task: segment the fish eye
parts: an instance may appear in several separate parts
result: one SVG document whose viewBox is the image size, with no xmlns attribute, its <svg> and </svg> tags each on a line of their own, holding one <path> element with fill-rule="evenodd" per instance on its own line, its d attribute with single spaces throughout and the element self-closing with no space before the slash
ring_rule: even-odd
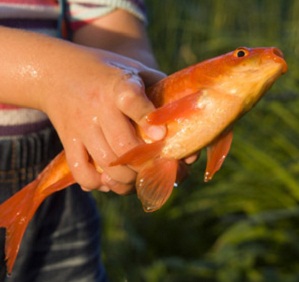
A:
<svg viewBox="0 0 299 282">
<path fill-rule="evenodd" d="M 239 48 L 235 50 L 234 55 L 234 56 L 239 58 L 247 56 L 249 52 L 247 49 L 243 48 Z"/>
<path fill-rule="evenodd" d="M 245 52 L 242 50 L 241 50 L 237 52 L 237 57 L 244 57 L 245 56 Z"/>
</svg>

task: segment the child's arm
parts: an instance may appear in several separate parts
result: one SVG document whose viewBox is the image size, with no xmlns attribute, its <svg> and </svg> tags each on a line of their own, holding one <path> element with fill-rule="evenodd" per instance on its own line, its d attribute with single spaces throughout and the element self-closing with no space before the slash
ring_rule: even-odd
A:
<svg viewBox="0 0 299 282">
<path fill-rule="evenodd" d="M 157 68 L 157 64 L 150 45 L 147 35 L 145 24 L 128 12 L 124 10 L 118 9 L 104 17 L 99 18 L 77 30 L 73 35 L 73 41 L 78 44 L 100 49 L 114 52 L 136 60 L 152 68 Z M 117 120 L 111 120 L 111 116 L 108 112 L 111 108 L 107 108 L 107 113 L 103 115 L 103 127 L 105 137 L 114 149 L 115 154 L 119 156 L 131 148 L 136 144 L 133 137 L 123 126 L 121 130 Z M 126 169 L 126 173 L 118 168 L 107 168 L 105 171 L 115 179 L 120 180 L 127 176 L 126 181 L 132 183 L 135 179 L 135 173 Z M 126 103 L 124 111 L 130 112 L 134 115 L 139 115 L 143 112 L 148 113 L 151 109 L 148 108 L 148 102 L 144 100 L 143 93 L 140 93 L 139 97 L 142 97 L 143 103 L 141 100 L 138 108 L 133 107 L 133 102 Z M 143 83 L 151 84 L 164 76 L 157 76 L 151 73 L 147 76 L 143 76 Z M 107 184 L 114 190 L 122 190 L 123 184 L 113 181 Z M 141 91 L 138 85 L 136 91 Z M 130 99 L 137 99 L 137 96 Z M 139 106 L 144 103 L 143 107 Z"/>
<path fill-rule="evenodd" d="M 165 133 L 165 127 L 148 127 L 144 116 L 155 108 L 144 95 L 143 86 L 143 79 L 137 74 L 141 73 L 143 78 L 150 83 L 162 77 L 160 73 L 147 68 L 139 63 L 98 49 L 88 48 L 37 34 L 1 27 L 0 32 L 1 45 L 0 50 L 2 57 L 0 68 L 0 102 L 39 109 L 47 113 L 50 119 L 57 130 L 66 152 L 69 165 L 77 182 L 88 190 L 94 189 L 104 185 L 119 193 L 124 193 L 132 189 L 136 172 L 125 166 L 110 169 L 106 166 L 120 154 L 135 146 L 139 141 L 136 137 L 130 123 L 130 118 L 144 128 L 154 139 L 161 139 Z M 107 173 L 100 175 L 89 161 L 90 155 Z M 108 175 L 114 180 L 110 182 Z"/>
<path fill-rule="evenodd" d="M 100 18 L 81 28 L 74 33 L 73 40 L 76 43 L 117 53 L 134 59 L 152 68 L 157 68 L 157 64 L 151 48 L 146 29 L 145 24 L 125 10 L 118 9 L 104 17 Z"/>
</svg>

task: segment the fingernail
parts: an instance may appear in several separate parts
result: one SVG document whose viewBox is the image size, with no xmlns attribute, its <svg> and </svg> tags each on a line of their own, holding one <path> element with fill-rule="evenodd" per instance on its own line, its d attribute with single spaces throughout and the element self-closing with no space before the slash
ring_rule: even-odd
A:
<svg viewBox="0 0 299 282">
<path fill-rule="evenodd" d="M 101 186 L 98 190 L 102 192 L 109 192 L 110 190 L 111 189 L 107 186 L 103 186 L 105 185 Z"/>
<path fill-rule="evenodd" d="M 147 129 L 147 133 L 150 138 L 154 140 L 159 140 L 163 139 L 166 133 L 166 129 L 165 126 L 151 126 Z"/>
<path fill-rule="evenodd" d="M 81 186 L 81 189 L 85 192 L 90 192 L 92 190 L 85 188 L 87 187 Z"/>
</svg>

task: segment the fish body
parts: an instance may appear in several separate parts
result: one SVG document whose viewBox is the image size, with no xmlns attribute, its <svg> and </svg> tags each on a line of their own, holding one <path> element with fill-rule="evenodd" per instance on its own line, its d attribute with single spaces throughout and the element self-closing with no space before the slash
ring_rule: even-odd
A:
<svg viewBox="0 0 299 282">
<path fill-rule="evenodd" d="M 275 48 L 257 48 L 253 49 L 239 48 L 237 50 L 213 59 L 205 61 L 176 73 L 159 82 L 148 90 L 148 96 L 159 109 L 149 116 L 149 121 L 155 124 L 162 124 L 167 123 L 168 132 L 162 152 L 162 156 L 180 159 L 191 153 L 195 152 L 209 144 L 216 136 L 253 106 L 280 75 L 287 70 L 280 51 Z M 238 58 L 238 53 L 245 54 Z"/>
<path fill-rule="evenodd" d="M 165 124 L 167 128 L 167 135 L 163 140 L 154 142 L 136 125 L 136 131 L 144 143 L 134 148 L 110 164 L 117 165 L 127 164 L 135 167 L 138 172 L 136 183 L 137 194 L 143 205 L 145 211 L 150 212 L 157 210 L 166 202 L 170 195 L 177 178 L 180 160 L 207 147 L 207 165 L 204 179 L 208 181 L 221 166 L 229 151 L 232 140 L 232 124 L 245 113 L 250 110 L 276 80 L 279 76 L 287 71 L 287 65 L 280 50 L 272 48 L 239 48 L 234 51 L 187 68 L 171 75 L 146 90 L 148 96 L 157 108 L 154 112 L 148 115 L 147 119 L 150 124 Z M 28 224 L 38 207 L 46 197 L 55 192 L 63 189 L 75 182 L 67 163 L 64 150 L 41 172 L 38 178 L 26 186 L 0 206 L 0 227 L 6 228 L 6 243 L 5 248 L 8 273 L 11 273 L 19 248 L 24 233 Z"/>
<path fill-rule="evenodd" d="M 127 164 L 136 166 L 138 173 L 136 184 L 137 194 L 143 205 L 145 211 L 153 211 L 159 209 L 170 196 L 177 176 L 178 160 L 207 147 L 207 166 L 205 174 L 205 181 L 209 181 L 220 167 L 229 151 L 232 140 L 232 124 L 239 118 L 253 107 L 277 79 L 281 75 L 288 70 L 281 51 L 276 48 L 239 48 L 234 51 L 218 57 L 205 61 L 173 74 L 148 89 L 147 94 L 158 109 L 147 116 L 150 124 L 167 124 L 167 135 L 165 139 L 154 143 L 139 129 L 139 134 L 147 144 L 135 148 L 118 159 L 114 164 Z"/>
</svg>

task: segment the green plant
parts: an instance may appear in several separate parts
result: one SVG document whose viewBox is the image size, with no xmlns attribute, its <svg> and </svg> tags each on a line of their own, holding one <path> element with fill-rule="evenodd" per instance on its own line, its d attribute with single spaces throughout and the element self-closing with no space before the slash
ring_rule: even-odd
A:
<svg viewBox="0 0 299 282">
<path fill-rule="evenodd" d="M 104 219 L 103 250 L 104 259 L 111 281 L 201 281 L 240 282 L 279 281 L 290 282 L 299 280 L 298 268 L 299 260 L 299 206 L 299 112 L 298 85 L 299 69 L 297 65 L 299 57 L 299 0 L 246 0 L 242 1 L 228 0 L 163 0 L 148 0 L 149 30 L 157 58 L 163 71 L 170 73 L 191 64 L 232 50 L 240 46 L 276 46 L 282 49 L 285 54 L 290 70 L 275 86 L 257 107 L 236 124 L 232 149 L 222 168 L 208 185 L 202 182 L 205 163 L 205 152 L 193 167 L 187 180 L 176 189 L 167 204 L 158 212 L 145 215 L 136 196 L 120 197 L 110 194 L 95 194 Z"/>
</svg>

